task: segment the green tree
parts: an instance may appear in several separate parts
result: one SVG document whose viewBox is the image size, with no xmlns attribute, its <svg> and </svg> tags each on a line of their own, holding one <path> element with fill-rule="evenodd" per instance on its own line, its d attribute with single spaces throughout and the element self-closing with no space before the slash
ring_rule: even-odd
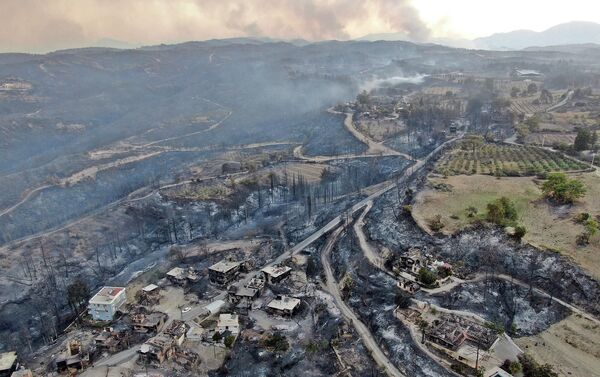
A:
<svg viewBox="0 0 600 377">
<path fill-rule="evenodd" d="M 545 197 L 553 199 L 561 203 L 572 203 L 586 194 L 586 189 L 583 183 L 576 179 L 569 179 L 565 173 L 552 173 L 547 176 L 547 179 L 542 186 L 542 190 Z"/>
<path fill-rule="evenodd" d="M 84 281 L 77 279 L 67 287 L 67 298 L 70 305 L 74 312 L 75 316 L 78 316 L 82 307 L 86 304 L 89 298 L 89 289 L 87 285 Z"/>
<path fill-rule="evenodd" d="M 506 225 L 517 220 L 518 214 L 516 208 L 514 204 L 511 200 L 506 197 L 502 197 L 491 202 L 487 204 L 487 214 L 486 216 L 487 220 L 493 223 L 501 225 Z"/>
<path fill-rule="evenodd" d="M 235 336 L 231 335 L 227 335 L 224 340 L 224 344 L 227 348 L 231 348 L 233 345 L 235 340 Z"/>
<path fill-rule="evenodd" d="M 419 280 L 420 281 L 427 286 L 431 286 L 432 285 L 436 282 L 437 278 L 437 277 L 436 273 L 428 269 L 428 268 L 423 267 L 419 270 L 418 274 Z"/>
<path fill-rule="evenodd" d="M 576 137 L 574 141 L 574 149 L 577 151 L 581 151 L 588 150 L 592 144 L 593 138 L 592 134 L 589 130 L 585 129 L 580 129 L 578 132 Z"/>
</svg>

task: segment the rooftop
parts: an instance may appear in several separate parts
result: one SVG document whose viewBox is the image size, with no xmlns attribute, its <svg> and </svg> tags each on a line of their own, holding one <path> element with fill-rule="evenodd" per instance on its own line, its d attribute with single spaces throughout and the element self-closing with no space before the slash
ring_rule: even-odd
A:
<svg viewBox="0 0 600 377">
<path fill-rule="evenodd" d="M 118 296 L 126 290 L 122 287 L 103 287 L 95 296 L 94 295 L 90 301 L 89 300 L 90 304 L 109 304 L 115 301 Z"/>
<path fill-rule="evenodd" d="M 216 271 L 216 272 L 225 273 L 241 265 L 241 262 L 232 261 L 228 260 L 223 260 L 209 267 L 209 270 Z"/>
<path fill-rule="evenodd" d="M 266 307 L 277 310 L 294 310 L 300 303 L 300 299 L 285 296 L 281 296 L 271 301 Z"/>
<path fill-rule="evenodd" d="M 292 270 L 291 269 L 291 268 L 287 266 L 283 266 L 279 265 L 277 266 L 269 266 L 262 269 L 263 272 L 275 278 L 280 276 Z"/>
<path fill-rule="evenodd" d="M 142 289 L 145 292 L 151 292 L 159 288 L 157 285 L 153 284 L 150 284 L 148 285 Z"/>
<path fill-rule="evenodd" d="M 217 327 L 223 327 L 227 326 L 232 327 L 237 326 L 239 325 L 238 314 L 226 313 L 224 314 L 220 314 L 217 325 Z"/>
<path fill-rule="evenodd" d="M 6 352 L 0 354 L 0 371 L 8 370 L 12 368 L 16 361 L 17 357 L 17 356 L 16 352 Z"/>
<path fill-rule="evenodd" d="M 183 278 L 185 273 L 185 271 L 183 268 L 179 267 L 176 267 L 167 272 L 168 277 L 169 276 L 171 276 L 177 278 Z"/>
</svg>

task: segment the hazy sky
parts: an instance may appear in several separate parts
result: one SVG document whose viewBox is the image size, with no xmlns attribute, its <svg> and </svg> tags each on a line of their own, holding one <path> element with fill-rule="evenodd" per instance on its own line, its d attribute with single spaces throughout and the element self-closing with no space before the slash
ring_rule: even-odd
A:
<svg viewBox="0 0 600 377">
<path fill-rule="evenodd" d="M 426 41 L 431 37 L 479 37 L 493 33 L 525 28 L 539 31 L 559 23 L 577 20 L 600 22 L 600 0 L 335 0 L 0 0 L 0 51 L 31 51 L 36 52 L 96 44 L 101 39 L 111 39 L 137 44 L 152 44 L 244 36 L 266 36 L 285 39 L 302 38 L 310 40 L 355 38 L 371 33 L 402 32 L 411 40 Z"/>
</svg>

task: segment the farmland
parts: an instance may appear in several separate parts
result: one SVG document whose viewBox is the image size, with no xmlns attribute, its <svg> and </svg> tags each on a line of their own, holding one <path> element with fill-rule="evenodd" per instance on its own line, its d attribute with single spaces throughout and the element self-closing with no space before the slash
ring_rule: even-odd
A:
<svg viewBox="0 0 600 377">
<path fill-rule="evenodd" d="M 577 133 L 567 133 L 545 132 L 537 132 L 527 135 L 524 139 L 525 144 L 532 144 L 550 146 L 559 144 L 563 143 L 565 144 L 572 145 L 574 142 Z"/>
<path fill-rule="evenodd" d="M 476 174 L 503 176 L 526 176 L 559 171 L 565 172 L 583 170 L 587 168 L 586 164 L 565 157 L 560 154 L 544 149 L 531 146 L 503 145 L 463 142 L 460 146 L 454 149 L 440 160 L 436 168 L 437 173 L 445 175 Z"/>
<path fill-rule="evenodd" d="M 412 216 L 421 227 L 428 229 L 428 220 L 439 214 L 444 225 L 442 232 L 446 234 L 452 234 L 472 224 L 485 214 L 487 204 L 500 197 L 505 196 L 512 199 L 517 209 L 519 223 L 523 224 L 528 231 L 523 240 L 535 246 L 559 252 L 568 256 L 594 276 L 600 277 L 600 241 L 597 236 L 588 246 L 577 245 L 576 238 L 583 230 L 583 226 L 574 221 L 575 216 L 584 212 L 595 214 L 600 213 L 600 178 L 593 173 L 580 173 L 572 175 L 583 182 L 587 190 L 587 194 L 572 206 L 555 206 L 543 199 L 539 186 L 540 181 L 532 177 L 506 177 L 498 179 L 494 177 L 481 175 L 465 176 L 451 176 L 447 178 L 429 178 L 428 187 L 417 195 L 412 210 Z M 477 216 L 470 217 L 466 210 L 470 207 L 477 209 Z"/>
<path fill-rule="evenodd" d="M 515 98 L 511 99 L 511 104 L 510 108 L 512 112 L 516 113 L 525 114 L 534 114 L 542 112 L 546 110 L 550 105 L 541 103 L 535 104 L 534 102 L 538 97 L 527 97 L 525 98 Z"/>
</svg>

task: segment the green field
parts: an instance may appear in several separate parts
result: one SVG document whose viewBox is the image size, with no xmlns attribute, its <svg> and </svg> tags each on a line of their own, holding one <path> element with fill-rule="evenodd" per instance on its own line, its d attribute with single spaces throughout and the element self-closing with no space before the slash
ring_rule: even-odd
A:
<svg viewBox="0 0 600 377">
<path fill-rule="evenodd" d="M 436 166 L 436 173 L 444 175 L 479 174 L 501 176 L 532 176 L 550 172 L 567 172 L 584 170 L 588 168 L 586 164 L 570 159 L 558 153 L 549 150 L 531 146 L 501 145 L 485 143 L 477 144 L 465 141 L 446 154 Z"/>
</svg>

